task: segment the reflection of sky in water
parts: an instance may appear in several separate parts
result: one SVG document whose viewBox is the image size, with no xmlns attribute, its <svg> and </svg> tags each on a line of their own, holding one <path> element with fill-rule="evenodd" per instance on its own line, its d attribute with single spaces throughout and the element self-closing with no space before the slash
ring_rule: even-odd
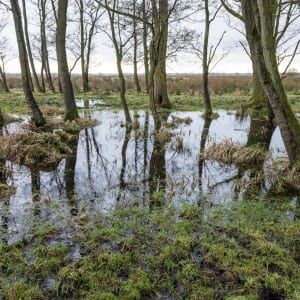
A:
<svg viewBox="0 0 300 300">
<path fill-rule="evenodd" d="M 81 131 L 78 142 L 75 174 L 74 201 L 66 200 L 65 177 L 66 158 L 61 162 L 56 170 L 49 172 L 39 172 L 40 182 L 40 196 L 38 201 L 32 201 L 31 173 L 28 168 L 12 164 L 13 175 L 9 182 L 16 187 L 16 194 L 11 197 L 9 203 L 9 229 L 16 232 L 30 232 L 35 215 L 54 224 L 62 221 L 55 218 L 52 212 L 54 206 L 64 213 L 65 217 L 71 214 L 71 208 L 75 206 L 82 210 L 92 213 L 98 210 L 106 210 L 119 201 L 126 203 L 135 200 L 142 204 L 147 202 L 149 198 L 149 167 L 153 148 L 154 136 L 153 132 L 154 128 L 152 118 L 150 117 L 147 141 L 132 130 L 126 151 L 126 167 L 124 175 L 125 186 L 120 188 L 120 177 L 122 166 L 122 151 L 125 135 L 125 128 L 120 126 L 124 121 L 122 112 L 100 111 L 92 113 L 92 117 L 100 121 L 99 126 Z M 175 138 L 169 143 L 165 145 L 165 157 L 166 179 L 165 188 L 167 201 L 174 201 L 178 203 L 186 201 L 197 201 L 208 198 L 215 204 L 222 204 L 231 200 L 234 192 L 232 178 L 238 173 L 237 168 L 229 166 L 225 167 L 214 161 L 204 161 L 201 185 L 199 183 L 199 163 L 200 141 L 204 123 L 200 112 L 173 113 L 178 117 L 190 117 L 194 121 L 189 125 L 183 124 L 171 131 L 183 139 L 183 151 L 179 152 L 173 149 Z M 237 119 L 235 115 L 220 111 L 220 118 L 212 121 L 205 146 L 227 139 L 245 145 L 247 141 L 251 118 Z M 282 152 L 284 148 L 278 129 L 276 130 L 272 139 L 271 147 L 274 151 L 279 148 Z M 139 132 L 144 132 L 145 118 L 145 111 L 138 112 L 140 125 Z M 2 219 L 8 208 L 6 204 L 0 203 L 0 214 Z M 11 127 L 9 132 L 13 131 L 15 127 Z"/>
</svg>

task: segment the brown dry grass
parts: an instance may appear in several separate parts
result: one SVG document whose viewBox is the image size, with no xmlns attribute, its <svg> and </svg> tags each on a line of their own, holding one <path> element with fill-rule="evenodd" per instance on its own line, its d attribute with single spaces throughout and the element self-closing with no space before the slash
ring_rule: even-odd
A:
<svg viewBox="0 0 300 300">
<path fill-rule="evenodd" d="M 237 97 L 244 96 L 250 93 L 253 85 L 251 75 L 224 75 L 220 76 L 216 75 L 210 75 L 210 87 L 212 95 L 220 95 L 228 93 L 234 93 Z M 176 95 L 187 94 L 191 96 L 202 93 L 202 80 L 201 75 L 169 75 L 167 80 L 169 92 Z M 119 91 L 119 80 L 117 76 L 103 76 L 90 75 L 90 85 L 93 90 L 106 94 L 114 93 Z M 289 76 L 284 79 L 285 88 L 289 92 L 299 92 L 300 80 L 300 76 Z M 10 88 L 21 88 L 21 80 L 19 75 L 8 75 L 8 84 Z M 126 83 L 128 92 L 135 92 L 135 87 L 133 77 L 128 75 L 126 78 Z M 78 75 L 73 75 L 72 79 L 75 91 L 81 90 L 81 77 Z M 141 85 L 145 88 L 145 81 L 143 76 L 140 76 Z M 54 75 L 55 83 L 57 87 L 57 79 Z"/>
<path fill-rule="evenodd" d="M 16 163 L 30 167 L 38 167 L 42 169 L 48 169 L 57 165 L 66 154 L 70 154 L 72 152 L 67 143 L 72 140 L 72 136 L 61 131 L 55 132 L 54 133 L 38 132 L 29 131 L 21 134 L 14 134 L 0 138 L 0 157 L 3 158 L 8 159 Z"/>
<path fill-rule="evenodd" d="M 11 195 L 15 192 L 15 188 L 3 183 L 0 183 L 0 200 L 3 199 L 5 199 Z"/>
<path fill-rule="evenodd" d="M 67 132 L 73 133 L 77 133 L 81 131 L 82 129 L 87 128 L 93 127 L 99 124 L 99 121 L 88 118 L 80 118 L 76 120 L 72 121 L 64 121 L 63 119 L 55 118 L 56 119 L 51 119 L 47 120 L 47 125 L 49 125 L 51 130 L 63 130 Z"/>
<path fill-rule="evenodd" d="M 233 164 L 242 167 L 246 167 L 260 165 L 267 159 L 269 153 L 257 145 L 258 146 L 254 146 L 244 147 L 238 144 L 236 144 L 229 140 L 225 140 L 224 142 L 214 145 L 205 150 L 202 154 L 202 159 L 210 159 L 215 160 L 221 162 L 225 164 Z"/>
</svg>

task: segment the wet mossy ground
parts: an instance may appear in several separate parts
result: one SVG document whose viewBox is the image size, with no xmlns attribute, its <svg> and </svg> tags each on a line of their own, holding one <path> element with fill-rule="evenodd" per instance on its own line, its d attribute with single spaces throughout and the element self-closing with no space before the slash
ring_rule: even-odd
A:
<svg viewBox="0 0 300 300">
<path fill-rule="evenodd" d="M 10 93 L 0 93 L 0 102 L 1 110 L 5 113 L 16 113 L 20 114 L 29 113 L 29 110 L 25 101 L 22 90 L 12 89 Z M 246 106 L 249 101 L 251 94 L 245 94 L 241 95 L 234 93 L 226 93 L 228 94 L 216 95 L 212 95 L 212 104 L 215 109 L 235 110 L 240 111 L 240 107 L 244 105 Z M 175 94 L 170 94 L 170 97 L 172 105 L 172 111 L 196 111 L 203 110 L 203 101 L 201 95 Z M 58 93 L 34 93 L 35 97 L 42 110 L 46 116 L 50 116 L 54 114 L 63 114 L 62 99 L 62 95 Z M 94 91 L 86 93 L 77 92 L 75 96 L 76 99 L 85 100 L 99 100 L 104 102 L 109 107 L 115 109 L 121 109 L 120 97 L 118 93 L 101 93 Z M 149 109 L 149 96 L 144 93 L 129 93 L 126 95 L 129 108 L 133 110 L 144 109 Z M 298 95 L 294 94 L 287 94 L 295 111 L 300 113 L 300 103 Z"/>
<path fill-rule="evenodd" d="M 23 241 L 10 245 L 3 241 L 0 246 L 0 295 L 7 299 L 76 299 L 299 299 L 300 295 L 300 230 L 299 211 L 296 203 L 277 199 L 258 202 L 249 200 L 234 203 L 226 208 L 212 208 L 208 205 L 189 204 L 179 208 L 172 206 L 160 208 L 143 208 L 136 206 L 114 208 L 106 215 L 98 214 L 92 218 L 85 213 L 76 217 L 69 217 L 69 225 L 74 231 L 73 241 L 80 249 L 80 256 L 72 257 L 68 244 L 58 239 L 54 240 L 63 229 L 49 224 L 36 225 L 34 234 L 29 241 Z"/>
</svg>

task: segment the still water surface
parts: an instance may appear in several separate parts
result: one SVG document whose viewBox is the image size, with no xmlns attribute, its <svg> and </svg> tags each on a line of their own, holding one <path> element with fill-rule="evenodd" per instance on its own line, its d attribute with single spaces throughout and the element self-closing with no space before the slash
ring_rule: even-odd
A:
<svg viewBox="0 0 300 300">
<path fill-rule="evenodd" d="M 85 112 L 90 117 L 99 121 L 99 125 L 81 131 L 73 148 L 74 153 L 61 161 L 57 168 L 49 172 L 38 170 L 31 170 L 26 167 L 7 162 L 13 171 L 8 183 L 16 187 L 16 193 L 7 201 L 0 203 L 0 220 L 2 229 L 12 242 L 30 235 L 31 226 L 36 220 L 54 223 L 67 222 L 69 216 L 87 213 L 91 216 L 98 211 L 107 212 L 112 206 L 134 202 L 143 205 L 173 202 L 177 205 L 187 202 L 209 201 L 214 205 L 225 205 L 241 195 L 235 186 L 235 180 L 240 171 L 234 166 L 225 166 L 215 161 L 201 161 L 200 154 L 204 148 L 227 139 L 245 145 L 247 145 L 251 121 L 250 117 L 238 118 L 231 112 L 219 111 L 220 117 L 208 124 L 204 122 L 200 112 L 176 112 L 168 116 L 169 121 L 175 116 L 182 118 L 188 117 L 192 119 L 191 124 L 181 124 L 171 130 L 174 135 L 170 142 L 163 144 L 156 142 L 154 131 L 154 122 L 146 111 L 138 111 L 138 120 L 139 128 L 125 133 L 123 113 L 105 110 Z M 286 156 L 284 147 L 278 128 L 273 134 L 269 147 L 274 156 Z M 16 130 L 19 125 L 13 123 L 3 129 L 5 135 Z M 182 140 L 182 148 L 177 148 L 178 140 Z M 68 235 L 67 230 L 63 235 Z"/>
</svg>

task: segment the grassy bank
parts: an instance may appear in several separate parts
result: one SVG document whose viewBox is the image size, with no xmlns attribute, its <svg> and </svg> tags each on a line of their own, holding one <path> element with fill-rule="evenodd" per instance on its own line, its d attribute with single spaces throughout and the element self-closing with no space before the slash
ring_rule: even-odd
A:
<svg viewBox="0 0 300 300">
<path fill-rule="evenodd" d="M 67 244 L 61 241 L 54 243 L 52 239 L 65 229 L 48 224 L 36 224 L 35 234 L 29 242 L 8 245 L 3 242 L 0 246 L 0 292 L 7 299 L 51 299 L 57 296 L 75 299 L 159 299 L 165 297 L 172 299 L 300 299 L 300 276 L 299 267 L 300 233 L 299 209 L 289 201 L 275 199 L 262 202 L 246 200 L 223 209 L 219 208 L 208 210 L 204 207 L 190 204 L 178 209 L 171 206 L 162 208 L 140 208 L 136 206 L 116 208 L 107 215 L 98 214 L 92 223 L 86 214 L 68 219 L 69 225 L 75 230 L 74 241 L 80 249 L 81 256 L 73 259 Z"/>
<path fill-rule="evenodd" d="M 9 93 L 0 93 L 0 104 L 1 110 L 5 113 L 18 113 L 20 114 L 29 113 L 22 91 L 18 89 L 14 89 Z M 239 110 L 243 104 L 247 104 L 247 102 L 250 98 L 251 94 L 241 94 L 237 92 L 225 93 L 221 95 L 216 95 L 212 97 L 212 104 L 214 109 Z M 203 101 L 201 95 L 175 94 L 170 94 L 170 97 L 172 105 L 172 110 L 187 111 L 197 111 L 203 109 Z M 46 115 L 50 115 L 56 113 L 63 113 L 62 99 L 62 95 L 58 93 L 49 93 L 43 94 L 39 93 L 35 93 L 36 100 Z M 76 92 L 76 99 L 81 100 L 94 100 L 103 101 L 105 105 L 114 109 L 121 109 L 119 94 L 115 92 L 105 93 L 100 93 L 93 91 L 95 92 L 84 93 Z M 127 95 L 128 107 L 133 110 L 144 109 L 149 109 L 149 98 L 147 94 L 137 94 L 132 92 Z M 288 96 L 295 111 L 300 113 L 300 97 L 295 93 L 289 93 Z"/>
</svg>

